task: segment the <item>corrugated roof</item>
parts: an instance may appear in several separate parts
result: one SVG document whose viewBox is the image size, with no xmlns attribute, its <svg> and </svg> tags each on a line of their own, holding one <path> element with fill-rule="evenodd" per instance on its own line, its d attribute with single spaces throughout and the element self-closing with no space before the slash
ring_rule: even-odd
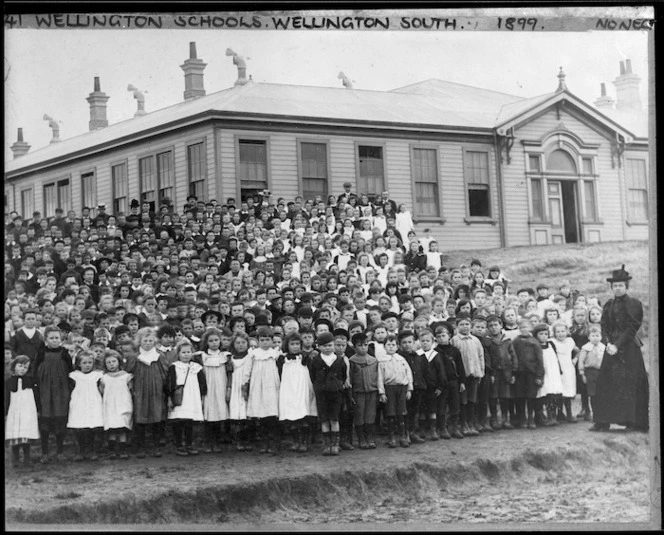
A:
<svg viewBox="0 0 664 535">
<path fill-rule="evenodd" d="M 133 118 L 44 147 L 6 163 L 5 171 L 9 173 L 99 147 L 211 111 L 245 114 L 279 116 L 326 121 L 364 121 L 372 123 L 421 126 L 426 125 L 436 128 L 468 128 L 489 129 L 550 98 L 552 94 L 527 99 L 494 91 L 434 79 L 388 91 L 374 91 L 338 88 L 260 83 L 253 82 L 187 101 Z"/>
</svg>

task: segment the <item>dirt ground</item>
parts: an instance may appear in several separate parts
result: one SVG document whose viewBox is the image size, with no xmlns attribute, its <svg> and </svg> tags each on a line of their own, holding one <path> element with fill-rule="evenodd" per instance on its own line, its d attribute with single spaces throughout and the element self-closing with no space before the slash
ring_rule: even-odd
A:
<svg viewBox="0 0 664 535">
<path fill-rule="evenodd" d="M 142 524 L 132 529 L 145 529 L 152 525 L 181 524 L 199 527 L 222 524 L 225 529 L 258 529 L 282 524 L 303 529 L 362 526 L 403 525 L 412 529 L 429 529 L 474 523 L 505 524 L 516 530 L 519 523 L 534 523 L 528 529 L 550 528 L 567 529 L 567 523 L 620 523 L 627 529 L 630 523 L 650 522 L 649 436 L 639 433 L 628 433 L 618 427 L 608 433 L 590 433 L 588 421 L 542 429 L 503 431 L 457 440 L 430 442 L 405 449 L 388 449 L 381 440 L 377 450 L 344 452 L 338 457 L 323 457 L 319 446 L 304 455 L 283 450 L 276 456 L 230 451 L 184 458 L 168 453 L 159 459 L 154 458 L 76 463 L 67 461 L 59 465 L 37 465 L 29 469 L 12 469 L 6 462 L 5 499 L 7 527 L 26 529 L 32 524 L 114 524 L 114 529 L 126 524 Z"/>
</svg>

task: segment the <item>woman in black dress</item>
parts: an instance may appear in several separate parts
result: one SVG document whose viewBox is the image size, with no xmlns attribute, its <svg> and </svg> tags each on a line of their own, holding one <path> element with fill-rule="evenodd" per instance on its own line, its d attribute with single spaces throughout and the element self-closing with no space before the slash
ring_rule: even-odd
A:
<svg viewBox="0 0 664 535">
<path fill-rule="evenodd" d="M 611 423 L 627 426 L 627 430 L 648 431 L 648 379 L 641 350 L 642 344 L 637 335 L 643 320 L 643 304 L 637 299 L 626 295 L 632 278 L 622 265 L 621 269 L 613 271 L 613 276 L 607 279 L 615 296 L 605 304 L 601 318 L 602 331 L 607 343 L 598 378 L 596 395 L 593 401 L 595 406 L 594 421 L 591 431 L 608 431 Z"/>
</svg>

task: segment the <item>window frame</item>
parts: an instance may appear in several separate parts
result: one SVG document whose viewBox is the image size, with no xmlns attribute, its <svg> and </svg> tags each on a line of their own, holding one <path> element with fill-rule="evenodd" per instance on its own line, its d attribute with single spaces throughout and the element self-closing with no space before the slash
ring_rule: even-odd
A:
<svg viewBox="0 0 664 535">
<path fill-rule="evenodd" d="M 381 140 L 368 139 L 366 140 L 356 140 L 354 144 L 354 151 L 356 171 L 356 176 L 357 194 L 360 196 L 365 193 L 371 198 L 371 195 L 367 192 L 361 191 L 359 182 L 361 177 L 360 168 L 361 170 L 359 148 L 364 146 L 369 147 L 376 147 L 381 148 L 382 154 L 383 186 L 382 191 L 376 193 L 376 197 L 380 196 L 383 191 L 387 190 L 387 185 L 389 184 L 388 171 L 388 167 L 386 163 L 386 157 L 387 153 L 386 148 L 386 142 Z"/>
<path fill-rule="evenodd" d="M 648 161 L 647 157 L 629 157 L 625 156 L 625 172 L 624 174 L 627 223 L 629 225 L 645 225 L 649 223 L 650 204 L 648 196 L 649 188 L 649 176 Z M 643 162 L 645 185 L 645 189 L 641 188 L 631 188 L 627 176 L 627 171 L 628 161 L 639 161 Z M 635 214 L 633 214 L 630 205 L 630 192 L 633 191 L 645 191 L 646 207 L 645 205 L 646 218 L 637 218 Z"/>
<path fill-rule="evenodd" d="M 44 209 L 44 218 L 50 218 L 55 217 L 55 211 L 58 207 L 62 209 L 64 214 L 68 213 L 69 210 L 73 209 L 72 194 L 72 179 L 71 175 L 66 175 L 56 179 L 49 179 L 42 182 L 43 201 Z M 53 209 L 53 213 L 49 214 L 47 209 L 46 188 L 53 187 L 55 188 L 55 205 Z M 61 184 L 66 181 L 69 188 L 69 205 L 65 205 L 62 203 L 61 192 L 61 188 L 66 184 Z"/>
<path fill-rule="evenodd" d="M 35 210 L 35 203 L 34 188 L 35 187 L 32 186 L 19 190 L 19 201 L 22 212 L 21 214 L 24 220 L 31 218 Z M 29 213 L 24 213 L 23 196 L 25 192 L 30 192 L 31 201 L 30 206 Z"/>
<path fill-rule="evenodd" d="M 444 215 L 441 174 L 440 147 L 439 145 L 419 143 L 411 143 L 409 147 L 410 165 L 411 187 L 412 196 L 411 209 L 413 220 L 417 222 L 422 221 L 429 221 L 445 223 L 446 219 Z M 416 186 L 418 182 L 415 178 L 415 160 L 414 156 L 416 150 L 433 150 L 435 155 L 436 171 L 436 177 L 438 208 L 438 215 L 425 215 L 418 213 L 416 198 Z"/>
<path fill-rule="evenodd" d="M 325 146 L 326 154 L 325 162 L 326 168 L 326 176 L 325 180 L 326 184 L 326 193 L 323 199 L 326 204 L 330 193 L 331 171 L 330 140 L 326 138 L 300 138 L 296 138 L 297 152 L 298 188 L 299 195 L 306 201 L 304 189 L 304 168 L 302 158 L 302 144 L 317 144 Z"/>
<path fill-rule="evenodd" d="M 86 195 L 85 183 L 84 178 L 91 174 L 93 178 L 93 184 L 95 183 L 97 176 L 96 168 L 90 169 L 80 173 L 81 195 L 81 209 L 87 205 L 90 210 L 90 216 L 95 218 L 96 214 L 96 209 L 98 205 L 97 188 L 92 188 L 93 195 L 94 197 L 94 201 L 90 203 L 86 203 L 85 197 Z"/>
<path fill-rule="evenodd" d="M 129 171 L 128 159 L 112 162 L 110 163 L 111 185 L 111 197 L 112 213 L 116 215 L 121 212 L 128 216 L 130 203 L 129 198 L 129 178 L 128 169 Z M 124 197 L 116 197 L 116 179 L 114 175 L 114 167 L 124 166 L 125 172 L 126 189 Z M 116 202 L 121 199 L 124 199 L 124 208 L 119 207 Z"/>
<path fill-rule="evenodd" d="M 143 193 L 147 192 L 143 190 L 143 184 L 141 172 L 141 162 L 149 158 L 152 162 L 154 177 L 154 190 L 146 190 L 149 191 L 154 191 L 154 199 L 147 202 L 154 202 L 154 211 L 158 211 L 163 198 L 161 194 L 162 184 L 160 175 L 159 160 L 158 156 L 166 153 L 170 153 L 170 167 L 172 174 L 172 184 L 169 186 L 173 193 L 169 197 L 173 205 L 176 205 L 176 188 L 175 159 L 175 147 L 172 145 L 167 145 L 155 150 L 137 155 L 138 187 L 138 194 L 139 202 L 144 203 Z"/>
<path fill-rule="evenodd" d="M 240 153 L 240 142 L 245 140 L 250 141 L 261 141 L 265 143 L 266 153 L 266 171 L 267 175 L 266 179 L 268 191 L 272 189 L 271 151 L 271 141 L 269 136 L 264 136 L 253 134 L 234 134 L 235 172 L 236 192 L 235 196 L 237 205 L 238 207 L 243 201 L 241 194 L 242 188 L 241 170 Z"/>
<path fill-rule="evenodd" d="M 494 225 L 498 222 L 494 214 L 494 194 L 492 185 L 494 182 L 494 176 L 491 167 L 491 160 L 492 148 L 484 145 L 464 145 L 462 149 L 462 169 L 464 185 L 465 209 L 466 215 L 464 219 L 466 224 L 477 223 L 488 223 Z M 469 158 L 468 153 L 472 153 L 477 152 L 486 154 L 487 160 L 488 185 L 487 183 L 489 216 L 470 216 L 470 184 L 475 184 L 469 181 L 469 177 L 466 170 L 467 168 L 466 164 Z"/>
<path fill-rule="evenodd" d="M 209 196 L 208 191 L 208 166 L 207 143 L 207 138 L 205 137 L 190 140 L 185 143 L 185 151 L 187 175 L 187 196 L 194 194 L 199 198 L 199 196 L 194 193 L 191 188 L 193 184 L 201 182 L 202 184 L 203 195 L 201 199 L 207 201 Z M 196 181 L 191 181 L 189 152 L 189 148 L 197 145 L 202 145 L 202 163 L 201 174 L 202 178 Z"/>
</svg>

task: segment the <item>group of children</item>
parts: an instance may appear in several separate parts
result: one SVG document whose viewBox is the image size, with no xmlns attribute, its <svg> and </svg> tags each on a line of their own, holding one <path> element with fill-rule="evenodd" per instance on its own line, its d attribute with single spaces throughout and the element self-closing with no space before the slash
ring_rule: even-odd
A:
<svg viewBox="0 0 664 535">
<path fill-rule="evenodd" d="M 592 418 L 592 399 L 604 351 L 599 302 L 571 290 L 569 281 L 562 281 L 554 296 L 545 284 L 511 293 L 499 266 L 491 266 L 485 278 L 479 259 L 450 271 L 429 232 L 418 238 L 407 210 L 384 195 L 372 203 L 347 191 L 325 203 L 291 205 L 268 226 L 264 203 L 243 203 L 239 212 L 233 207 L 194 203 L 185 207 L 185 233 L 173 223 L 178 215 L 163 209 L 158 216 L 146 208 L 140 218 L 142 229 L 99 216 L 96 231 L 88 218 L 81 230 L 74 219 L 69 234 L 83 238 L 110 236 L 103 251 L 60 237 L 64 223 L 41 225 L 36 248 L 27 239 L 19 218 L 6 232 L 5 263 L 20 273 L 15 280 L 6 268 L 5 435 L 14 463 L 30 462 L 30 443 L 41 441 L 41 462 L 63 461 L 67 430 L 72 430 L 78 444 L 76 460 L 127 459 L 129 455 L 161 457 L 170 431 L 175 455 L 221 452 L 229 441 L 239 451 L 278 452 L 285 439 L 292 451 L 303 452 L 322 443 L 324 455 L 338 455 L 341 450 L 376 449 L 381 435 L 390 448 L 446 439 L 461 439 L 504 429 L 545 427 Z M 571 401 L 581 393 L 582 412 L 574 416 Z M 107 228 L 122 235 L 116 250 Z M 51 434 L 55 439 L 56 456 L 50 454 Z"/>
</svg>

